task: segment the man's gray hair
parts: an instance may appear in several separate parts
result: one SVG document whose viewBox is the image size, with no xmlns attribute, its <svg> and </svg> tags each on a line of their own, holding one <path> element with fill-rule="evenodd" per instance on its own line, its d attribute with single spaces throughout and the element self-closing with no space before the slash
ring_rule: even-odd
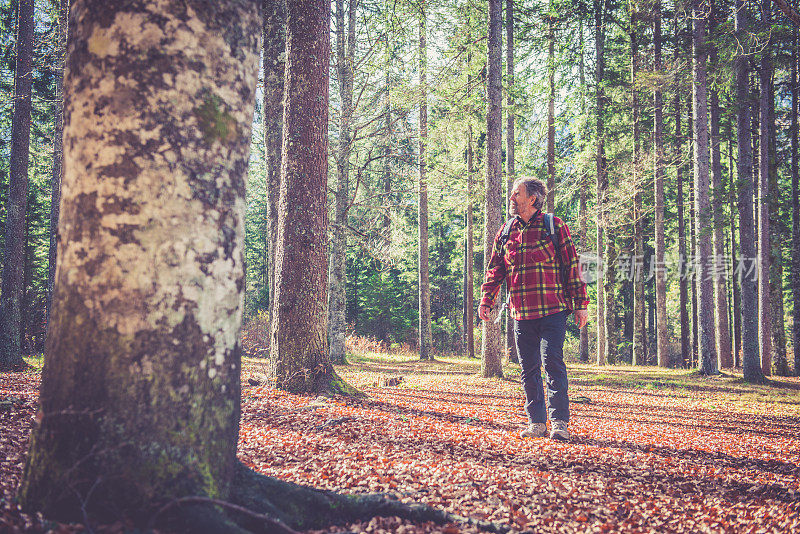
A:
<svg viewBox="0 0 800 534">
<path fill-rule="evenodd" d="M 524 184 L 526 192 L 529 196 L 535 196 L 534 207 L 541 210 L 547 195 L 547 190 L 545 184 L 539 179 L 531 177 L 520 177 L 515 180 L 513 188 L 515 188 L 520 184 Z"/>
</svg>

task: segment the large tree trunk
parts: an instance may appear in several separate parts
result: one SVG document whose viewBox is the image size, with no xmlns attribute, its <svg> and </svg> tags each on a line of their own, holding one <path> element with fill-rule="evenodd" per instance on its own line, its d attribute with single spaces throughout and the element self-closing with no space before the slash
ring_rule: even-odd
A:
<svg viewBox="0 0 800 534">
<path fill-rule="evenodd" d="M 419 351 L 421 360 L 433 360 L 430 300 L 428 220 L 427 171 L 426 153 L 427 135 L 427 73 L 426 16 L 426 1 L 420 2 L 419 35 L 420 102 L 419 123 L 419 186 L 418 209 L 418 244 L 419 248 L 418 267 L 419 302 Z"/>
<path fill-rule="evenodd" d="M 759 110 L 760 121 L 759 132 L 758 215 L 758 292 L 759 348 L 761 368 L 764 375 L 770 375 L 772 364 L 772 337 L 770 279 L 770 264 L 771 250 L 769 213 L 770 197 L 770 185 L 769 181 L 770 161 L 769 147 L 770 141 L 770 101 L 773 97 L 771 90 L 772 69 L 771 52 L 772 40 L 770 37 L 762 48 L 759 78 L 760 91 Z M 770 0 L 764 0 L 762 4 L 762 23 L 765 29 L 769 23 L 771 9 Z"/>
<path fill-rule="evenodd" d="M 754 197 L 753 162 L 752 154 L 750 79 L 748 53 L 748 48 L 744 48 L 735 58 L 737 114 L 737 181 L 740 242 L 740 255 L 743 262 L 751 262 L 756 258 L 755 243 L 755 230 L 753 214 Z M 763 383 L 764 378 L 759 362 L 759 353 L 756 280 L 751 276 L 746 276 L 740 270 L 739 281 L 741 288 L 741 306 L 739 314 L 742 328 L 741 339 L 742 365 L 745 382 Z M 737 0 L 736 4 L 735 27 L 738 39 L 746 47 L 749 24 L 744 0 Z"/>
<path fill-rule="evenodd" d="M 604 227 L 606 223 L 606 211 L 605 202 L 608 186 L 608 178 L 606 160 L 604 148 L 604 106 L 605 102 L 604 85 L 604 76 L 605 58 L 604 54 L 605 32 L 605 0 L 595 0 L 594 4 L 595 28 L 595 52 L 596 56 L 595 75 L 595 95 L 597 112 L 596 121 L 596 167 L 597 237 L 598 274 L 597 281 L 597 342 L 596 361 L 598 365 L 604 365 L 608 363 L 608 355 L 609 349 L 606 334 L 606 316 L 604 286 L 605 280 Z"/>
<path fill-rule="evenodd" d="M 553 1 L 550 0 L 549 8 L 547 16 L 548 32 L 548 54 L 547 58 L 548 78 L 548 105 L 547 128 L 547 195 L 546 210 L 552 214 L 555 210 L 555 93 L 555 60 L 554 56 L 555 38 Z"/>
<path fill-rule="evenodd" d="M 358 0 L 349 0 L 347 24 L 345 22 L 345 0 L 336 0 L 336 65 L 341 104 L 339 136 L 336 159 L 337 189 L 335 194 L 334 221 L 331 234 L 329 314 L 330 361 L 335 364 L 346 364 L 345 353 L 346 320 L 345 263 L 347 244 L 347 209 L 349 202 L 349 161 L 351 150 L 351 126 L 353 111 L 353 71 L 355 51 L 355 25 L 357 4 Z"/>
<path fill-rule="evenodd" d="M 711 205 L 713 212 L 713 243 L 714 257 L 720 259 L 725 258 L 724 186 L 723 182 L 720 146 L 720 112 L 718 92 L 712 85 L 709 89 L 711 140 L 711 185 L 713 197 Z M 730 326 L 728 315 L 727 268 L 723 265 L 719 265 L 714 268 L 713 279 L 713 297 L 715 313 L 715 334 L 718 368 L 733 368 L 733 360 L 731 351 Z M 724 16 L 715 1 L 712 5 L 710 33 L 713 33 L 714 29 L 719 23 L 718 17 Z M 709 43 L 710 58 L 712 69 L 719 70 L 719 61 L 717 48 L 713 41 Z"/>
<path fill-rule="evenodd" d="M 259 3 L 219 2 L 194 11 L 183 4 L 122 4 L 85 0 L 71 4 L 68 57 L 65 71 L 64 176 L 58 268 L 40 397 L 41 406 L 21 489 L 23 507 L 63 520 L 80 520 L 81 508 L 105 520 L 125 514 L 146 518 L 156 503 L 191 494 L 225 499 L 234 476 L 240 404 L 240 350 L 238 335 L 242 317 L 244 195 L 258 67 L 260 20 Z"/>
<path fill-rule="evenodd" d="M 330 3 L 320 1 L 313 3 L 292 0 L 287 3 L 287 61 L 285 85 L 281 178 L 275 284 L 269 377 L 277 387 L 291 392 L 350 393 L 355 392 L 337 376 L 329 359 L 327 332 L 327 238 L 328 216 L 327 206 L 328 140 L 328 65 L 330 49 L 329 29 Z"/>
<path fill-rule="evenodd" d="M 515 144 L 514 77 L 514 0 L 506 0 L 506 33 L 507 37 L 506 48 L 507 86 L 508 94 L 507 98 L 508 110 L 506 131 L 507 183 L 507 190 L 510 194 L 515 178 Z M 510 361 L 518 363 L 514 331 L 514 320 L 509 312 L 506 323 L 506 349 Z"/>
<path fill-rule="evenodd" d="M 0 292 L 0 371 L 23 370 L 26 366 L 22 356 L 22 323 L 24 284 L 25 243 L 31 110 L 32 65 L 34 28 L 34 11 L 33 0 L 20 0 L 18 10 L 17 49 L 11 140 L 10 173 L 2 273 L 2 288 Z"/>
<path fill-rule="evenodd" d="M 484 246 L 484 265 L 488 265 L 491 256 L 495 234 L 502 224 L 501 214 L 502 210 L 501 193 L 502 176 L 501 161 L 502 124 L 501 101 L 501 32 L 502 16 L 500 0 L 489 0 L 488 19 L 488 54 L 487 107 L 486 160 Z M 499 325 L 491 321 L 483 321 L 482 355 L 481 374 L 485 377 L 502 377 L 502 341 Z"/>
<path fill-rule="evenodd" d="M 59 7 L 58 29 L 56 54 L 57 60 L 54 127 L 53 160 L 51 179 L 51 207 L 49 232 L 50 236 L 48 254 L 48 276 L 46 314 L 46 324 L 49 322 L 55 278 L 55 274 L 57 255 L 57 235 L 60 204 L 63 161 L 63 63 L 66 48 L 67 26 L 67 19 L 69 7 L 67 0 L 60 0 Z"/>
<path fill-rule="evenodd" d="M 793 28 L 793 41 L 791 61 L 791 91 L 792 95 L 791 134 L 792 151 L 791 158 L 792 192 L 792 246 L 791 281 L 793 300 L 793 322 L 792 335 L 794 359 L 794 374 L 800 376 L 800 173 L 799 169 L 800 163 L 800 147 L 798 141 L 798 117 L 800 93 L 800 87 L 798 87 L 798 61 L 800 57 L 798 50 L 798 28 Z"/>
<path fill-rule="evenodd" d="M 693 126 L 695 151 L 694 157 L 695 224 L 697 235 L 697 244 L 698 328 L 698 357 L 701 374 L 718 374 L 714 332 L 714 313 L 713 286 L 708 268 L 712 252 L 711 236 L 705 230 L 713 224 L 712 212 L 709 197 L 709 144 L 706 69 L 707 54 L 706 29 L 707 5 L 704 0 L 695 0 L 693 6 L 693 100 L 694 122 Z"/>
<path fill-rule="evenodd" d="M 642 186 L 640 162 L 640 120 L 639 97 L 636 81 L 638 65 L 638 46 L 637 37 L 639 12 L 636 2 L 629 2 L 629 18 L 630 61 L 631 59 L 630 83 L 633 135 L 633 150 L 632 175 L 634 191 L 633 206 L 633 221 L 634 261 L 638 263 L 644 259 L 643 217 L 642 204 Z M 646 348 L 645 308 L 644 280 L 642 270 L 634 269 L 632 282 L 633 290 L 633 323 L 632 334 L 633 342 L 632 365 L 644 365 L 647 359 Z"/>
<path fill-rule="evenodd" d="M 286 43 L 286 0 L 263 0 L 264 17 L 263 22 L 263 57 L 264 83 L 263 108 L 262 112 L 266 161 L 266 203 L 265 224 L 267 228 L 265 250 L 268 258 L 267 283 L 270 307 L 268 317 L 267 333 L 271 331 L 275 286 L 275 270 L 278 234 L 278 203 L 280 195 L 283 124 L 283 111 Z M 267 336 L 266 343 L 269 350 L 270 336 Z"/>
<path fill-rule="evenodd" d="M 655 275 L 656 311 L 656 344 L 657 364 L 662 367 L 669 367 L 666 306 L 666 273 L 663 268 L 665 256 L 664 203 L 664 174 L 663 99 L 660 82 L 654 89 L 654 191 L 655 213 L 655 260 L 656 264 Z M 658 76 L 662 76 L 661 11 L 661 1 L 657 0 L 654 5 L 654 49 L 655 71 Z"/>
</svg>

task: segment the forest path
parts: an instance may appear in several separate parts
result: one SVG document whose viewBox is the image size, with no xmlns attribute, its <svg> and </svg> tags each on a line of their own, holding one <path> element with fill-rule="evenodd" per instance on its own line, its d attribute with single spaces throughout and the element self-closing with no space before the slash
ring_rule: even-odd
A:
<svg viewBox="0 0 800 534">
<path fill-rule="evenodd" d="M 265 474 L 314 487 L 356 493 L 382 492 L 407 502 L 421 502 L 457 514 L 507 525 L 512 531 L 763 532 L 800 531 L 800 379 L 781 379 L 770 386 L 750 386 L 735 376 L 701 377 L 689 371 L 568 364 L 571 399 L 589 398 L 589 402 L 572 403 L 571 442 L 519 436 L 525 422 L 518 366 L 507 364 L 505 380 L 478 378 L 479 361 L 440 357 L 434 362 L 420 362 L 406 354 L 364 353 L 352 357 L 353 364 L 336 367 L 341 376 L 370 395 L 367 399 L 334 398 L 328 399 L 289 394 L 261 386 L 249 386 L 247 379 L 263 372 L 263 360 L 246 359 L 243 368 L 243 404 L 239 450 L 241 461 Z M 39 522 L 19 514 L 10 502 L 20 477 L 37 403 L 38 372 L 0 375 L 0 498 L 0 524 L 35 531 Z M 312 532 L 471 532 L 473 527 L 413 523 L 395 518 L 375 518 L 369 521 Z M 384 378 L 404 377 L 397 387 L 380 387 Z M 63 525 L 61 532 L 76 532 L 80 527 Z"/>
<path fill-rule="evenodd" d="M 299 397 L 264 388 L 245 388 L 240 453 L 242 460 L 268 475 L 322 488 L 353 492 L 385 492 L 407 502 L 423 502 L 456 514 L 503 523 L 518 531 L 568 531 L 711 532 L 759 530 L 788 532 L 800 530 L 800 381 L 796 378 L 779 379 L 770 386 L 750 386 L 731 374 L 707 378 L 688 371 L 641 367 L 569 364 L 570 397 L 591 402 L 571 404 L 573 438 L 569 443 L 520 437 L 525 421 L 518 365 L 507 364 L 505 380 L 478 378 L 479 360 L 438 357 L 436 362 L 420 362 L 408 353 L 365 352 L 351 357 L 352 365 L 336 367 L 341 376 L 370 396 L 363 400 Z M 447 532 L 447 527 L 378 518 L 328 531 Z M 386 378 L 404 377 L 397 387 L 380 387 Z M 259 368 L 258 360 L 251 360 L 244 372 Z"/>
</svg>

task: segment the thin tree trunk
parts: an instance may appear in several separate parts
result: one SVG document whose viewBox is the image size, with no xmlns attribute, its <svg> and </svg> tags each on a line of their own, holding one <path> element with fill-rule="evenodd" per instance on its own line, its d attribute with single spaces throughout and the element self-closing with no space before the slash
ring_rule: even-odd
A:
<svg viewBox="0 0 800 534">
<path fill-rule="evenodd" d="M 384 205 L 383 228 L 385 245 L 387 252 L 391 244 L 391 208 L 390 210 L 392 179 L 391 175 L 392 149 L 392 124 L 391 101 L 391 66 L 394 56 L 390 43 L 389 19 L 390 14 L 387 8 L 387 16 L 385 36 L 387 58 L 385 67 L 384 98 L 385 102 L 383 162 L 383 179 Z"/>
<path fill-rule="evenodd" d="M 353 70 L 355 50 L 355 24 L 357 0 L 349 0 L 347 23 L 344 0 L 336 0 L 336 65 L 340 98 L 340 123 L 336 162 L 337 188 L 334 198 L 334 222 L 332 226 L 330 264 L 329 323 L 328 328 L 330 359 L 333 364 L 346 364 L 345 350 L 346 322 L 346 277 L 345 261 L 347 246 L 347 209 L 349 201 L 349 179 L 351 144 L 351 126 L 353 111 Z"/>
<path fill-rule="evenodd" d="M 257 81 L 261 17 L 260 3 L 218 2 L 193 11 L 180 3 L 134 5 L 87 0 L 71 4 L 69 42 L 64 81 L 64 184 L 60 225 L 59 262 L 40 396 L 39 422 L 34 431 L 21 490 L 22 505 L 57 520 L 80 520 L 82 509 L 96 520 L 116 520 L 125 515 L 148 519 L 158 506 L 175 498 L 196 495 L 225 499 L 234 476 L 240 405 L 240 348 L 238 337 L 242 314 L 245 186 Z M 140 129 L 142 123 L 171 133 L 159 140 L 161 150 L 150 149 L 153 129 Z M 130 19 L 152 29 L 146 41 Z M 179 82 L 190 71 L 197 84 Z M 215 65 L 214 69 L 197 69 L 197 65 Z M 117 85 L 104 82 L 110 78 L 123 82 Z M 232 100 L 219 95 L 241 95 Z M 146 91 L 119 88 L 146 87 Z"/>
<path fill-rule="evenodd" d="M 607 359 L 606 363 L 613 364 L 618 360 L 621 332 L 617 324 L 617 291 L 616 268 L 619 253 L 616 246 L 615 233 L 611 231 L 610 226 L 607 224 L 606 229 L 604 258 L 606 267 L 603 292 L 605 300 L 604 304 L 605 334 L 607 345 Z M 608 212 L 605 213 L 607 218 Z"/>
<path fill-rule="evenodd" d="M 720 112 L 718 92 L 713 85 L 708 89 L 709 96 L 711 136 L 711 185 L 713 198 L 711 204 L 713 212 L 713 242 L 714 258 L 725 258 L 724 215 L 723 211 L 724 201 L 724 191 L 720 147 Z M 717 369 L 733 367 L 733 360 L 731 351 L 730 326 L 728 315 L 727 276 L 727 270 L 718 265 L 714 270 L 712 283 L 714 305 L 716 350 L 718 359 L 717 364 Z M 712 0 L 710 33 L 714 34 L 714 29 L 720 21 L 716 19 L 722 15 L 715 1 Z M 709 41 L 710 63 L 715 71 L 719 69 L 719 59 L 716 44 Z"/>
<path fill-rule="evenodd" d="M 24 292 L 25 244 L 31 109 L 32 65 L 34 30 L 34 13 L 33 0 L 20 0 L 18 10 L 17 49 L 11 140 L 10 175 L 5 232 L 2 277 L 2 289 L 0 293 L 0 371 L 23 370 L 26 366 L 22 356 L 22 323 Z"/>
<path fill-rule="evenodd" d="M 798 142 L 798 114 L 800 94 L 800 87 L 798 87 L 798 62 L 800 58 L 798 51 L 798 30 L 795 26 L 793 30 L 793 40 L 791 62 L 791 86 L 792 102 L 791 125 L 792 146 L 791 163 L 792 185 L 792 268 L 793 320 L 792 332 L 794 360 L 794 374 L 800 376 L 800 175 L 799 168 L 800 148 Z"/>
<path fill-rule="evenodd" d="M 502 177 L 501 158 L 502 124 L 501 101 L 501 61 L 502 57 L 500 44 L 502 19 L 501 0 L 489 0 L 488 21 L 487 129 L 486 140 L 486 170 L 485 194 L 486 202 L 484 236 L 484 264 L 487 265 L 492 251 L 495 232 L 502 224 L 501 213 L 502 209 L 501 192 Z M 502 377 L 502 343 L 499 325 L 491 321 L 483 321 L 482 357 L 481 374 L 485 377 Z"/>
<path fill-rule="evenodd" d="M 597 353 L 596 360 L 598 365 L 608 364 L 609 346 L 606 335 L 605 275 L 607 259 L 604 251 L 605 247 L 604 228 L 607 222 L 605 201 L 608 187 L 608 179 L 606 159 L 604 148 L 604 106 L 605 102 L 604 85 L 605 53 L 605 0 L 594 0 L 595 20 L 595 52 L 596 56 L 595 79 L 595 93 L 597 113 L 596 120 L 596 168 L 597 236 L 598 275 L 597 280 Z"/>
<path fill-rule="evenodd" d="M 267 271 L 267 284 L 270 308 L 268 314 L 267 332 L 271 332 L 273 319 L 275 287 L 275 272 L 278 232 L 278 206 L 281 178 L 282 141 L 286 38 L 286 0 L 264 0 L 263 5 L 264 12 L 263 25 L 263 68 L 264 72 L 263 121 L 266 162 L 266 214 L 267 238 L 266 245 L 269 264 Z M 268 351 L 270 348 L 271 338 L 268 334 L 266 341 Z"/>
<path fill-rule="evenodd" d="M 419 123 L 419 170 L 418 235 L 419 252 L 418 267 L 419 301 L 419 348 L 421 360 L 433 360 L 433 355 L 431 351 L 432 339 L 430 301 L 428 234 L 428 214 L 426 145 L 427 141 L 427 82 L 426 77 L 427 71 L 426 24 L 426 1 L 422 0 L 420 4 L 419 35 L 420 102 Z"/>
<path fill-rule="evenodd" d="M 466 256 L 465 260 L 466 266 L 465 301 L 467 354 L 469 358 L 475 358 L 474 325 L 473 275 L 474 241 L 473 202 L 473 184 L 472 180 L 474 172 L 473 135 L 471 122 L 468 126 L 467 202 L 466 213 L 466 229 L 467 233 L 466 240 Z"/>
<path fill-rule="evenodd" d="M 555 68 L 554 47 L 555 43 L 554 26 L 554 13 L 552 0 L 550 0 L 548 16 L 548 91 L 547 146 L 547 168 L 548 172 L 547 185 L 547 212 L 553 213 L 555 209 L 555 107 Z"/>
<path fill-rule="evenodd" d="M 696 212 L 695 200 L 696 194 L 694 184 L 696 180 L 695 175 L 694 161 L 696 149 L 693 139 L 694 134 L 693 97 L 691 97 L 687 107 L 688 115 L 687 128 L 689 136 L 689 161 L 692 168 L 688 201 L 689 205 L 689 245 L 692 274 L 691 281 L 692 343 L 692 349 L 687 368 L 697 367 L 698 357 L 698 316 L 699 312 L 698 308 L 697 267 Z M 693 30 L 690 29 L 689 36 L 692 41 Z M 690 19 L 689 26 L 693 25 Z"/>
<path fill-rule="evenodd" d="M 644 258 L 644 251 L 642 201 L 642 181 L 640 177 L 640 120 L 639 97 L 636 85 L 636 80 L 638 65 L 638 54 L 637 29 L 639 13 L 636 2 L 629 2 L 629 22 L 630 58 L 631 62 L 630 83 L 633 135 L 633 152 L 632 173 L 634 192 L 633 205 L 634 259 L 637 263 Z M 632 336 L 633 340 L 632 365 L 642 365 L 646 363 L 645 299 L 644 290 L 644 280 L 641 272 L 635 268 L 633 275 L 632 283 L 633 293 L 633 321 Z"/>
<path fill-rule="evenodd" d="M 588 228 L 587 199 L 589 191 L 588 173 L 584 173 L 581 178 L 580 193 L 579 216 L 579 252 L 583 253 L 588 251 Z M 579 48 L 580 52 L 579 75 L 579 80 L 581 95 L 581 116 L 587 117 L 587 112 L 585 70 L 584 45 L 584 36 L 583 19 L 579 19 Z M 584 325 L 580 330 L 579 355 L 580 361 L 585 362 L 589 362 L 589 334 L 588 325 Z M 581 135 L 581 151 L 585 150 L 589 138 L 583 132 Z"/>
<path fill-rule="evenodd" d="M 655 283 L 656 305 L 656 344 L 657 364 L 661 367 L 669 367 L 666 306 L 666 273 L 663 268 L 665 256 L 664 205 L 664 159 L 663 120 L 663 99 L 661 87 L 661 83 L 657 82 L 654 92 L 654 189 L 655 215 Z M 657 76 L 662 76 L 661 21 L 661 1 L 657 0 L 654 5 L 654 68 Z"/>
<path fill-rule="evenodd" d="M 317 1 L 312 4 L 298 0 L 288 0 L 287 5 L 287 24 L 286 67 L 281 176 L 276 272 L 269 377 L 276 387 L 292 392 L 323 393 L 356 393 L 335 373 L 329 358 L 327 331 L 328 252 L 327 247 L 328 213 L 327 209 L 328 139 L 328 94 L 330 2 Z"/>
<path fill-rule="evenodd" d="M 515 178 L 515 142 L 514 81 L 514 0 L 506 0 L 506 51 L 507 85 L 508 94 L 507 98 L 508 110 L 506 131 L 507 181 L 507 191 L 511 192 Z M 514 320 L 509 312 L 506 323 L 506 348 L 510 361 L 518 363 L 514 331 Z"/>
<path fill-rule="evenodd" d="M 733 321 L 733 365 L 736 369 L 741 367 L 741 319 L 739 313 L 741 306 L 741 285 L 736 274 L 741 255 L 737 255 L 737 245 L 736 234 L 737 230 L 736 219 L 737 210 L 736 201 L 740 194 L 734 175 L 732 136 L 729 129 L 728 136 L 728 150 L 729 186 L 728 193 L 730 220 L 730 228 L 731 272 L 729 272 L 733 298 L 730 316 Z"/>
<path fill-rule="evenodd" d="M 693 98 L 694 122 L 693 126 L 695 151 L 694 156 L 695 225 L 697 237 L 698 317 L 698 357 L 701 374 L 718 374 L 714 332 L 714 313 L 713 286 L 708 267 L 711 259 L 712 249 L 711 237 L 707 231 L 713 223 L 709 194 L 709 144 L 706 69 L 707 54 L 706 31 L 707 3 L 703 0 L 695 0 L 693 6 Z"/>
<path fill-rule="evenodd" d="M 60 203 L 63 160 L 63 64 L 66 47 L 67 31 L 67 21 L 69 5 L 67 0 L 60 0 L 59 9 L 57 44 L 56 52 L 57 60 L 55 99 L 53 162 L 51 181 L 51 210 L 50 215 L 48 261 L 48 276 L 46 314 L 46 324 L 49 320 L 55 279 L 57 255 L 57 237 Z"/>
<path fill-rule="evenodd" d="M 753 162 L 751 130 L 751 114 L 750 79 L 747 40 L 749 21 L 744 0 L 736 0 L 735 28 L 738 39 L 746 47 L 735 58 L 737 115 L 737 189 L 741 260 L 745 266 L 756 259 L 755 245 L 754 198 Z M 741 270 L 739 274 L 739 283 L 741 287 L 741 299 L 740 318 L 742 330 L 741 339 L 742 361 L 744 380 L 753 383 L 759 383 L 765 380 L 759 364 L 759 352 L 757 312 L 757 287 L 756 280 Z"/>
<path fill-rule="evenodd" d="M 680 73 L 676 70 L 674 81 L 675 89 L 673 102 L 675 129 L 675 139 L 674 156 L 676 163 L 676 195 L 678 227 L 678 253 L 680 269 L 679 287 L 680 327 L 681 351 L 681 359 L 680 364 L 685 366 L 685 362 L 690 359 L 691 349 L 691 324 L 689 316 L 689 297 L 688 278 L 684 274 L 684 267 L 687 259 L 683 185 L 684 179 L 684 164 L 681 104 L 681 88 Z M 680 28 L 677 9 L 674 15 L 674 63 L 678 64 L 680 60 Z M 671 362 L 673 366 L 679 362 Z"/>
<path fill-rule="evenodd" d="M 759 252 L 758 256 L 759 348 L 762 372 L 767 376 L 771 374 L 772 360 L 772 336 L 770 280 L 770 260 L 771 252 L 769 211 L 770 199 L 770 185 L 769 181 L 770 165 L 769 145 L 771 133 L 770 113 L 769 113 L 771 94 L 772 64 L 770 53 L 772 44 L 771 37 L 763 47 L 759 75 L 760 87 L 759 114 L 760 118 L 759 137 L 758 230 Z M 763 0 L 762 5 L 762 24 L 765 30 L 769 23 L 771 10 L 770 0 Z"/>
<path fill-rule="evenodd" d="M 783 257 L 782 246 L 784 241 L 785 227 L 780 217 L 780 200 L 777 194 L 769 194 L 770 240 L 770 278 L 769 283 L 772 309 L 771 311 L 773 342 L 773 366 L 775 374 L 779 376 L 788 376 L 789 372 L 787 359 L 783 283 Z M 774 103 L 774 97 L 769 98 L 769 159 L 769 184 L 770 190 L 776 192 L 780 191 L 778 184 L 776 137 L 776 127 Z M 769 94 L 775 95 L 774 82 L 771 78 Z"/>
</svg>

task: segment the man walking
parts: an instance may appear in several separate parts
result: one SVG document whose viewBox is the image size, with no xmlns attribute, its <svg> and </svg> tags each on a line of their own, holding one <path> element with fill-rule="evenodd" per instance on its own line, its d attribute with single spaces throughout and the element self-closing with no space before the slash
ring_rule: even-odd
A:
<svg viewBox="0 0 800 534">
<path fill-rule="evenodd" d="M 521 376 L 526 398 L 525 408 L 530 425 L 521 435 L 529 437 L 545 437 L 547 433 L 545 405 L 540 367 L 543 358 L 547 377 L 547 392 L 551 427 L 550 438 L 568 440 L 569 405 L 566 370 L 563 358 L 563 345 L 565 337 L 567 316 L 573 310 L 579 329 L 586 325 L 588 300 L 586 296 L 586 286 L 581 278 L 578 257 L 567 226 L 562 220 L 552 215 L 552 235 L 545 225 L 546 218 L 541 209 L 546 197 L 546 188 L 540 180 L 526 177 L 517 179 L 509 196 L 510 211 L 515 217 L 505 233 L 502 228 L 495 238 L 493 250 L 482 289 L 482 299 L 479 309 L 479 317 L 485 321 L 490 320 L 500 286 L 505 278 L 510 295 L 510 314 L 515 320 L 515 338 L 522 371 Z"/>
</svg>

